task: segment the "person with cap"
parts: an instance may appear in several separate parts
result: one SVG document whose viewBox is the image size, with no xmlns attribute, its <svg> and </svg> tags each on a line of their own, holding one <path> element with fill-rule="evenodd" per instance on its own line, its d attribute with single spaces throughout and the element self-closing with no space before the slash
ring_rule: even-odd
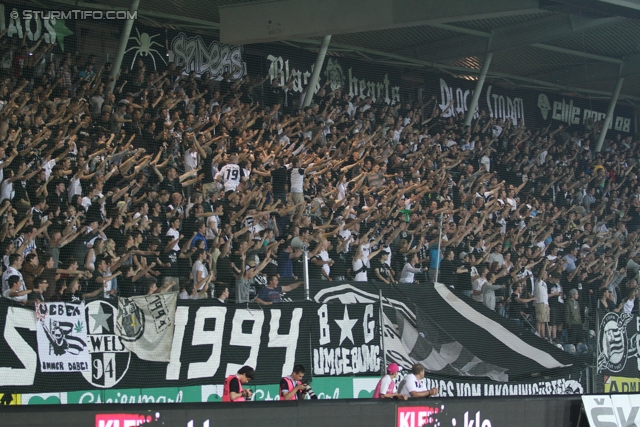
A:
<svg viewBox="0 0 640 427">
<path fill-rule="evenodd" d="M 244 402 L 246 399 L 250 399 L 253 393 L 248 389 L 243 389 L 242 385 L 250 383 L 248 382 L 255 378 L 255 369 L 249 366 L 244 366 L 238 370 L 237 373 L 226 378 L 223 386 L 223 391 L 222 402 Z"/>
<path fill-rule="evenodd" d="M 373 398 L 393 398 L 401 400 L 406 400 L 409 398 L 401 393 L 397 393 L 397 385 L 394 379 L 398 376 L 399 368 L 398 364 L 394 362 L 388 365 L 387 370 L 386 369 L 387 374 L 380 379 L 374 391 Z"/>
</svg>

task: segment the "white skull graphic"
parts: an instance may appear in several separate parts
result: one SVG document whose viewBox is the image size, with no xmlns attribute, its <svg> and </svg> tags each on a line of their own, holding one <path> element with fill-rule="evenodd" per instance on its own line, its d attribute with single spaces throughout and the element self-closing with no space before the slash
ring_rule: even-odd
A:
<svg viewBox="0 0 640 427">
<path fill-rule="evenodd" d="M 551 110 L 551 106 L 548 98 L 544 93 L 540 93 L 538 97 L 538 103 L 537 105 L 540 110 L 544 120 L 547 120 L 549 110 Z"/>
</svg>

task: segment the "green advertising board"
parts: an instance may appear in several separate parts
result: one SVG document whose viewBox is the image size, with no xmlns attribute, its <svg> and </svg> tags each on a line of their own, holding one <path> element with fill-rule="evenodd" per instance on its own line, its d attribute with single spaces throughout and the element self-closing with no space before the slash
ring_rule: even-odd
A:
<svg viewBox="0 0 640 427">
<path fill-rule="evenodd" d="M 84 404 L 109 403 L 131 404 L 150 403 L 180 403 L 221 402 L 223 385 L 203 385 L 199 386 L 160 388 L 91 390 L 56 393 L 28 394 L 16 395 L 15 401 L 22 405 Z M 321 399 L 371 398 L 379 377 L 315 377 L 311 383 L 314 393 Z M 253 401 L 262 401 L 279 400 L 279 384 L 248 386 L 254 393 Z"/>
</svg>

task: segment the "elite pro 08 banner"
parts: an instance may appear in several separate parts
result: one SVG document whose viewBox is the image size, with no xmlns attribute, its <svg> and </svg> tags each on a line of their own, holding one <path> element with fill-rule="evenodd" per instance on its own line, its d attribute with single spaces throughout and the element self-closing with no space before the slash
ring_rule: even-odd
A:
<svg viewBox="0 0 640 427">
<path fill-rule="evenodd" d="M 67 333 L 66 325 L 59 324 L 62 330 L 58 332 L 70 337 L 74 327 L 80 330 L 80 322 L 85 324 L 88 370 L 80 372 L 47 372 L 42 366 L 38 349 L 42 341 L 37 335 L 37 321 L 33 310 L 13 305 L 10 300 L 0 299 L 0 330 L 4 331 L 0 339 L 0 393 L 58 393 L 82 390 L 103 389 L 140 389 L 164 387 L 183 387 L 223 383 L 225 378 L 244 365 L 250 365 L 256 369 L 256 378 L 251 384 L 278 384 L 282 377 L 291 374 L 294 365 L 300 363 L 306 366 L 309 377 L 313 375 L 312 348 L 330 348 L 334 354 L 333 365 L 339 363 L 341 373 L 328 371 L 325 375 L 352 375 L 355 367 L 360 374 L 377 375 L 380 341 L 377 321 L 379 304 L 363 304 L 349 305 L 346 315 L 342 304 L 328 305 L 327 312 L 339 311 L 342 326 L 336 323 L 336 318 L 320 319 L 318 313 L 324 305 L 310 302 L 287 303 L 261 308 L 256 305 L 216 305 L 214 300 L 178 301 L 174 317 L 174 330 L 168 362 L 154 362 L 141 359 L 127 348 L 116 331 L 118 308 L 111 301 L 95 300 L 78 307 L 79 315 L 74 311 L 72 331 Z M 322 345 L 310 343 L 311 337 L 318 335 L 325 321 L 332 323 L 330 341 Z M 62 323 L 72 323 L 69 318 Z M 340 359 L 334 358 L 339 351 Z"/>
</svg>

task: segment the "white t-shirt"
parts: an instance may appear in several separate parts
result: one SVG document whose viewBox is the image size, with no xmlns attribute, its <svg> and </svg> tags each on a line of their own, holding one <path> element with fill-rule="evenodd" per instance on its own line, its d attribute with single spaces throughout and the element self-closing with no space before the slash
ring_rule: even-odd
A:
<svg viewBox="0 0 640 427">
<path fill-rule="evenodd" d="M 324 261 L 330 261 L 329 253 L 325 250 L 323 250 L 318 253 L 318 256 Z M 322 269 L 328 277 L 330 274 L 330 266 L 327 264 L 322 264 Z"/>
<path fill-rule="evenodd" d="M 192 170 L 197 169 L 198 165 L 198 152 L 196 151 L 194 152 L 190 150 L 187 150 L 184 155 L 185 171 L 188 172 Z"/>
<path fill-rule="evenodd" d="M 482 287 L 487 282 L 486 278 L 480 277 L 479 278 L 473 281 L 473 288 L 472 286 L 473 291 L 482 291 Z M 478 302 L 483 303 L 484 299 L 483 298 L 483 293 L 481 293 L 476 295 L 472 295 L 473 299 Z"/>
<path fill-rule="evenodd" d="M 540 304 L 540 303 L 548 305 L 548 295 L 547 286 L 546 282 L 540 280 L 536 280 L 535 286 L 533 294 L 536 299 L 535 303 Z"/>
<path fill-rule="evenodd" d="M 171 241 L 178 239 L 180 236 L 180 234 L 178 230 L 173 230 L 175 229 L 171 228 L 167 231 L 166 235 L 171 237 Z M 175 251 L 180 251 L 180 247 L 178 243 L 177 243 L 173 246 L 172 250 Z"/>
<path fill-rule="evenodd" d="M 239 185 L 241 181 L 242 176 L 242 171 L 240 166 L 236 164 L 231 163 L 222 167 L 216 176 L 217 179 L 220 175 L 223 178 L 225 191 L 235 191 Z"/>
<path fill-rule="evenodd" d="M 353 271 L 355 272 L 359 270 L 364 266 L 368 268 L 370 267 L 368 258 L 364 255 L 363 257 L 353 261 Z M 356 274 L 354 280 L 360 282 L 364 282 L 368 281 L 367 271 L 366 269 Z"/>
<path fill-rule="evenodd" d="M 69 183 L 68 194 L 69 201 L 71 202 L 72 197 L 76 195 L 81 195 L 82 191 L 81 180 L 75 177 L 70 179 Z"/>
<path fill-rule="evenodd" d="M 303 193 L 304 171 L 304 169 L 300 168 L 292 168 L 290 171 L 291 174 L 290 179 L 291 183 L 291 187 L 290 192 L 295 193 Z"/>
<path fill-rule="evenodd" d="M 349 182 L 343 182 L 345 183 L 340 183 L 336 185 L 336 187 L 338 190 L 338 196 L 337 200 L 339 201 L 343 200 L 346 196 L 346 194 L 348 187 Z"/>
<path fill-rule="evenodd" d="M 193 282 L 194 286 L 197 286 L 198 282 L 198 277 L 197 273 L 199 270 L 202 274 L 202 277 L 206 277 L 209 273 L 207 267 L 199 260 L 198 260 L 193 264 L 192 269 Z M 199 291 L 205 286 L 203 285 L 198 288 L 198 292 Z"/>
<path fill-rule="evenodd" d="M 12 200 L 15 195 L 15 191 L 13 189 L 13 185 L 12 181 L 11 183 L 6 180 L 4 180 L 0 186 L 0 199 L 2 200 L 7 199 Z"/>
<path fill-rule="evenodd" d="M 424 380 L 418 380 L 414 374 L 409 374 L 401 382 L 399 387 L 400 393 L 408 397 L 411 397 L 411 392 L 414 391 L 418 392 L 427 391 Z"/>
<path fill-rule="evenodd" d="M 19 276 L 21 284 L 20 290 L 26 290 L 26 286 L 24 282 L 22 274 L 17 270 L 13 267 L 9 266 L 3 274 L 2 277 L 2 289 L 3 295 L 9 288 L 8 282 L 8 278 L 14 275 L 15 275 Z"/>
<path fill-rule="evenodd" d="M 20 296 L 11 297 L 9 296 L 11 291 L 10 289 L 5 290 L 2 295 L 6 298 L 11 299 L 15 301 L 25 301 L 28 299 L 28 295 L 27 294 Z"/>
<path fill-rule="evenodd" d="M 212 240 L 216 237 L 214 233 L 218 233 L 220 229 L 220 225 L 221 223 L 220 218 L 216 215 L 212 215 L 207 218 L 207 225 L 206 236 L 207 240 Z"/>
</svg>

